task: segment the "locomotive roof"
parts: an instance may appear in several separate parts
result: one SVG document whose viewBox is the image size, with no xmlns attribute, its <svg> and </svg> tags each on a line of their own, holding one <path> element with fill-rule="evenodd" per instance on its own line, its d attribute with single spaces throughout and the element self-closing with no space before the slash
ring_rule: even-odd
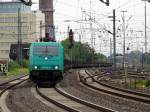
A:
<svg viewBox="0 0 150 112">
<path fill-rule="evenodd" d="M 60 46 L 61 47 L 62 46 L 61 43 L 57 42 L 34 42 L 30 45 L 35 46 Z"/>
</svg>

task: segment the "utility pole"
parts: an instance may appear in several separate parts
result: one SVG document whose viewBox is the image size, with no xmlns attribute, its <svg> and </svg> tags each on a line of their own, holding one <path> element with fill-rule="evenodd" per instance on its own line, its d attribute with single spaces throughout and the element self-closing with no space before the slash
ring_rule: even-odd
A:
<svg viewBox="0 0 150 112">
<path fill-rule="evenodd" d="M 115 9 L 113 9 L 113 16 L 108 16 L 109 18 L 113 18 L 113 33 L 112 33 L 110 31 L 107 33 L 110 33 L 113 35 L 113 60 L 114 70 L 116 70 L 116 18 Z"/>
<path fill-rule="evenodd" d="M 114 59 L 113 57 L 114 68 L 116 71 L 116 20 L 115 9 L 113 9 L 113 51 Z"/>
<path fill-rule="evenodd" d="M 146 61 L 145 59 L 146 62 L 145 63 L 147 64 L 147 27 L 146 29 L 147 25 L 147 18 L 146 14 L 147 14 L 146 1 L 145 2 L 145 53 Z"/>
<path fill-rule="evenodd" d="M 101 54 L 101 34 L 99 37 L 99 43 L 100 41 L 99 46 L 99 51 Z"/>
<path fill-rule="evenodd" d="M 17 54 L 18 52 L 17 56 L 18 54 L 17 59 L 17 60 L 19 64 L 20 56 L 20 37 L 19 30 L 20 24 L 19 26 L 20 19 L 19 21 L 20 15 L 20 8 L 18 8 L 18 43 Z"/>
<path fill-rule="evenodd" d="M 21 64 L 22 60 L 22 45 L 21 32 L 21 15 L 20 11 L 21 13 L 21 8 L 18 8 L 18 62 L 21 66 L 22 62 Z"/>
<path fill-rule="evenodd" d="M 128 11 L 120 11 L 124 14 L 122 15 L 123 25 L 123 68 L 125 68 L 125 49 L 126 51 L 125 47 L 126 49 L 125 42 L 126 31 L 125 18 L 125 14 L 124 13 Z"/>
<path fill-rule="evenodd" d="M 92 9 L 92 1 L 90 0 L 90 16 L 89 20 L 90 24 L 91 38 L 91 48 L 95 49 L 94 48 L 94 40 L 93 29 L 92 18 L 93 20 L 91 11 Z M 92 56 L 91 60 L 92 58 L 91 62 L 93 63 L 94 59 L 94 52 L 93 50 Z"/>
<path fill-rule="evenodd" d="M 79 34 L 79 42 L 81 42 L 81 34 Z"/>
<path fill-rule="evenodd" d="M 69 39 L 69 37 L 70 25 L 69 27 L 68 25 L 67 30 L 68 35 L 67 35 Z"/>
<path fill-rule="evenodd" d="M 146 65 L 148 60 L 147 57 L 148 59 L 147 54 L 147 27 L 146 29 L 147 25 L 147 14 L 146 16 L 147 13 L 146 2 L 150 2 L 150 0 L 143 0 L 141 1 L 145 1 L 145 55 L 146 61 L 145 59 L 146 63 L 145 61 Z"/>
<path fill-rule="evenodd" d="M 91 0 L 90 1 L 90 16 L 89 21 L 90 19 L 90 24 L 91 36 L 91 46 L 93 49 L 93 32 L 92 23 L 92 19 L 91 8 L 91 4 L 92 4 Z"/>
<path fill-rule="evenodd" d="M 112 62 L 112 41 L 110 37 L 110 62 Z"/>
<path fill-rule="evenodd" d="M 40 21 L 40 40 L 43 41 L 42 34 L 42 21 Z"/>
<path fill-rule="evenodd" d="M 141 58 L 142 64 L 141 65 L 143 70 L 143 46 L 142 48 L 142 54 Z"/>
</svg>

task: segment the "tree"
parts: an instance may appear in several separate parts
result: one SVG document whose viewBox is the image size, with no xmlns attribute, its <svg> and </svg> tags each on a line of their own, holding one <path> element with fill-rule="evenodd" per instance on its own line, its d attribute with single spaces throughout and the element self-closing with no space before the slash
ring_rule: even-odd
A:
<svg viewBox="0 0 150 112">
<path fill-rule="evenodd" d="M 62 44 L 64 48 L 64 58 L 68 60 L 71 60 L 71 56 L 73 61 L 87 62 L 91 63 L 92 61 L 95 62 L 105 62 L 106 60 L 106 56 L 103 56 L 105 55 L 99 53 L 95 53 L 95 50 L 91 48 L 88 44 L 84 44 L 80 42 L 74 42 L 74 45 L 71 50 L 70 48 L 69 50 L 68 46 L 70 45 L 69 40 L 70 39 L 67 39 L 63 41 L 62 40 Z"/>
</svg>

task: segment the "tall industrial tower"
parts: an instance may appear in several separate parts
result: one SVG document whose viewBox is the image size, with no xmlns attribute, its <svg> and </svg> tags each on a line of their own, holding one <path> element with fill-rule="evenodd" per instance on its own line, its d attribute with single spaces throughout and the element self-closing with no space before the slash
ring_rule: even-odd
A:
<svg viewBox="0 0 150 112">
<path fill-rule="evenodd" d="M 39 0 L 39 10 L 41 10 L 45 15 L 45 32 L 46 38 L 50 38 L 50 40 L 55 40 L 54 26 L 53 13 L 54 12 L 53 5 L 53 0 Z"/>
</svg>

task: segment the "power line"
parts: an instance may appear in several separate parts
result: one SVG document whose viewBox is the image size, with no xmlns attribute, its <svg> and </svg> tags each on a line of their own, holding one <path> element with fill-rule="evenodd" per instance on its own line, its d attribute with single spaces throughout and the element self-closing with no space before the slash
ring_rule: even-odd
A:
<svg viewBox="0 0 150 112">
<path fill-rule="evenodd" d="M 124 9 L 128 9 L 129 10 L 131 8 L 135 8 L 135 6 L 138 6 L 142 4 L 143 3 L 138 3 L 131 6 L 128 6 L 119 8 L 119 10 L 117 8 L 117 11 L 121 11 L 120 10 Z"/>
<path fill-rule="evenodd" d="M 122 8 L 122 6 L 125 6 L 129 4 L 131 0 L 129 0 L 127 1 L 116 8 L 117 11 L 119 9 Z"/>
</svg>

